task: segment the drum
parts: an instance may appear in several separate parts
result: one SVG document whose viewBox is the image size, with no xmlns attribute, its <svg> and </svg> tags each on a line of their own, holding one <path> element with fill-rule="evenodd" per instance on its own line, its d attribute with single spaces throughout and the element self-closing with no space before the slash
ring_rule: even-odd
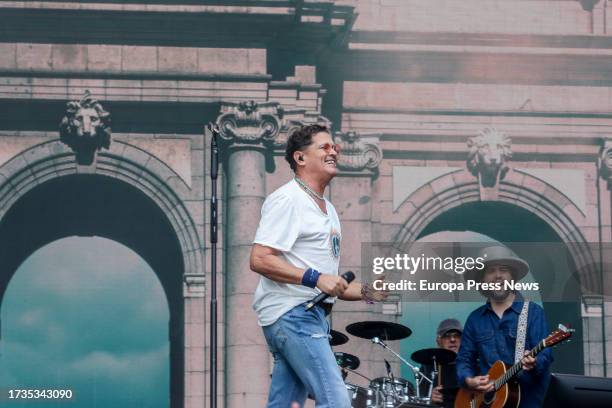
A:
<svg viewBox="0 0 612 408">
<path fill-rule="evenodd" d="M 380 407 L 394 407 L 401 403 L 403 403 L 411 401 L 415 394 L 414 385 L 407 380 L 400 378 L 396 378 L 392 379 L 387 377 L 380 377 L 371 381 L 370 388 L 374 390 L 378 393 L 378 402 Z"/>
<path fill-rule="evenodd" d="M 348 383 L 346 383 L 347 390 L 351 401 L 351 408 L 377 408 L 379 399 L 378 392 L 370 388 L 366 388 L 355 385 Z"/>
</svg>

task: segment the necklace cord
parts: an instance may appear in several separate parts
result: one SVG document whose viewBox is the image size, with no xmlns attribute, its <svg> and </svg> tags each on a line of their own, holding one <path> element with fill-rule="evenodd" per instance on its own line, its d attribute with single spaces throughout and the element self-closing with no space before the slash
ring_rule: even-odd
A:
<svg viewBox="0 0 612 408">
<path fill-rule="evenodd" d="M 322 201 L 324 201 L 324 196 L 319 194 L 313 190 L 303 181 L 296 176 L 294 179 L 307 193 L 316 198 Z"/>
</svg>

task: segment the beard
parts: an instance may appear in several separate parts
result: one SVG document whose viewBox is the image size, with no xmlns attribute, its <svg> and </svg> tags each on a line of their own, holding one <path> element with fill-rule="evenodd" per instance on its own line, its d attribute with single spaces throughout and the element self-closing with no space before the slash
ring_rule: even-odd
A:
<svg viewBox="0 0 612 408">
<path fill-rule="evenodd" d="M 504 300 L 508 298 L 513 292 L 514 294 L 513 290 L 507 289 L 509 290 L 493 290 L 481 291 L 482 295 L 483 295 L 488 299 L 499 302 Z"/>
</svg>

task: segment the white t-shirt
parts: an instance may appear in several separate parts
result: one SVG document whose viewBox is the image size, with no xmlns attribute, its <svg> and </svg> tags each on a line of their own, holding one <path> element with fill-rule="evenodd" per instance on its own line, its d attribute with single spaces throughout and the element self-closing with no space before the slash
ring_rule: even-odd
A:
<svg viewBox="0 0 612 408">
<path fill-rule="evenodd" d="M 312 197 L 301 188 L 296 181 L 292 180 L 269 195 L 263 204 L 260 222 L 253 242 L 279 250 L 282 257 L 289 263 L 299 268 L 314 268 L 322 274 L 338 275 L 341 234 L 340 223 L 334 207 L 329 201 L 325 199 L 327 215 L 320 209 Z M 310 288 L 305 286 L 277 282 L 262 276 L 254 296 L 253 307 L 258 316 L 259 326 L 267 326 L 272 324 L 285 313 L 300 304 L 310 300 L 322 291 L 317 288 Z"/>
</svg>

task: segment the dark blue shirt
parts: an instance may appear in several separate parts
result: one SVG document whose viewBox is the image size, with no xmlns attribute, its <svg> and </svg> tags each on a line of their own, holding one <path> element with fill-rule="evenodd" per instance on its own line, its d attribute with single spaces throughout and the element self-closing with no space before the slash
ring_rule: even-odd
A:
<svg viewBox="0 0 612 408">
<path fill-rule="evenodd" d="M 465 378 L 486 374 L 495 361 L 501 360 L 510 365 L 514 364 L 514 358 L 518 320 L 523 304 L 523 297 L 518 293 L 516 299 L 508 309 L 504 311 L 501 320 L 493 310 L 489 302 L 472 312 L 467 319 L 462 336 L 460 349 L 457 358 L 457 378 L 460 385 L 466 387 Z M 518 374 L 521 389 L 520 408 L 535 407 L 541 407 L 543 402 L 550 378 L 549 367 L 553 360 L 551 349 L 547 348 L 537 355 L 535 369 Z M 524 349 L 528 351 L 533 348 L 544 338 L 549 334 L 548 327 L 543 309 L 537 303 L 529 302 L 527 332 Z"/>
</svg>

